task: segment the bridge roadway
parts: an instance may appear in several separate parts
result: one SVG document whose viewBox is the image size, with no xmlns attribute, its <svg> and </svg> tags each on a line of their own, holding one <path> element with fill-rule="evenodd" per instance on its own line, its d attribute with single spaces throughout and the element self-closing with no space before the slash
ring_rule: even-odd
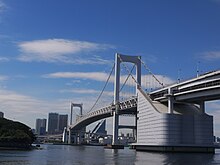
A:
<svg viewBox="0 0 220 165">
<path fill-rule="evenodd" d="M 187 102 L 196 103 L 200 101 L 208 101 L 213 100 L 220 99 L 220 70 L 204 74 L 196 78 L 172 85 L 159 89 L 149 93 L 152 102 L 157 101 L 162 103 L 166 103 L 168 100 L 169 95 L 172 95 L 175 101 L 182 102 Z M 70 129 L 75 130 L 79 130 L 84 127 L 94 122 L 104 118 L 111 117 L 112 115 L 112 109 L 115 108 L 111 105 L 105 107 L 87 114 L 79 118 L 74 124 L 69 126 Z M 118 113 L 121 114 L 136 114 L 137 110 L 137 97 L 134 97 L 130 99 L 119 103 L 119 109 Z M 172 93 L 170 94 L 169 93 L 169 89 L 172 89 Z"/>
<path fill-rule="evenodd" d="M 167 102 L 169 95 L 173 96 L 175 101 L 195 103 L 199 101 L 205 101 L 216 100 L 220 99 L 220 70 L 216 71 L 215 71 L 204 74 L 196 78 L 186 81 L 172 85 L 166 87 L 158 90 L 152 91 L 154 92 L 149 93 L 150 96 L 153 101 L 166 102 Z M 170 94 L 168 90 L 169 88 L 173 91 Z"/>
<path fill-rule="evenodd" d="M 110 117 L 113 115 L 112 113 L 115 108 L 113 105 L 108 105 L 110 106 L 107 106 L 98 110 L 92 112 L 85 115 L 84 115 L 77 120 L 76 123 L 73 124 L 69 126 L 70 129 L 75 130 L 79 130 L 88 125 L 99 120 Z M 137 111 L 137 97 L 131 97 L 133 98 L 123 101 L 122 100 L 119 104 L 119 107 L 118 114 L 123 115 L 128 114 L 133 115 L 135 115 Z"/>
</svg>

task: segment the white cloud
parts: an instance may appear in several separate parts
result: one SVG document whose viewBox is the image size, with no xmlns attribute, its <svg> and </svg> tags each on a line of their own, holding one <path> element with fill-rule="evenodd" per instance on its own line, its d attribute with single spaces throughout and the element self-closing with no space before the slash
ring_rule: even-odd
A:
<svg viewBox="0 0 220 165">
<path fill-rule="evenodd" d="M 74 59 L 63 61 L 63 62 L 67 63 L 71 63 L 79 65 L 88 64 L 92 64 L 92 65 L 96 64 L 103 65 L 107 64 L 110 65 L 114 62 L 100 58 L 94 57 L 90 57 L 88 58 L 82 58 Z"/>
<path fill-rule="evenodd" d="M 205 52 L 201 53 L 202 58 L 208 60 L 212 61 L 210 60 L 216 60 L 220 59 L 220 51 L 207 51 L 209 52 Z"/>
<path fill-rule="evenodd" d="M 23 42 L 19 44 L 19 46 L 22 50 L 23 51 L 29 53 L 46 54 L 50 54 L 48 55 L 55 54 L 55 55 L 77 53 L 83 50 L 93 50 L 98 49 L 100 45 L 93 43 L 86 42 L 82 41 L 75 41 L 60 39 L 49 39 L 47 40 L 38 40 L 27 42 Z"/>
<path fill-rule="evenodd" d="M 0 1 L 0 12 L 1 12 L 5 11 L 7 7 L 5 3 L 2 2 L 4 1 Z"/>
<path fill-rule="evenodd" d="M 97 98 L 91 95 L 77 96 L 70 98 L 63 99 L 49 100 L 44 100 L 36 98 L 26 95 L 18 93 L 14 91 L 12 91 L 0 89 L 0 111 L 4 112 L 6 118 L 22 122 L 33 128 L 35 127 L 35 122 L 37 118 L 48 118 L 48 113 L 51 112 L 56 112 L 62 114 L 66 114 L 70 115 L 70 104 L 71 102 L 78 103 L 83 103 L 83 112 L 85 113 L 90 110 L 90 109 L 95 102 Z M 105 97 L 105 100 L 104 100 L 106 104 L 110 104 L 109 99 Z M 102 101 L 102 103 L 100 106 L 105 106 Z M 81 93 L 83 93 L 83 90 L 81 90 Z M 78 93 L 80 92 L 79 90 Z"/>
<path fill-rule="evenodd" d="M 84 53 L 92 52 L 96 51 L 100 51 L 108 49 L 113 48 L 113 46 L 105 44 L 102 44 L 84 41 L 71 40 L 61 39 L 49 39 L 45 40 L 41 40 L 27 41 L 18 43 L 19 51 L 20 49 L 21 55 L 17 58 L 21 61 L 29 62 L 33 61 L 44 62 L 62 62 L 66 63 L 83 64 L 105 64 L 110 62 L 108 61 L 96 56 L 90 57 L 88 58 L 84 56 L 84 57 L 80 56 Z"/>
<path fill-rule="evenodd" d="M 8 8 L 8 6 L 2 1 L 4 0 L 0 0 L 0 23 L 2 23 L 2 18 L 3 14 Z"/>
<path fill-rule="evenodd" d="M 9 60 L 9 58 L 5 57 L 0 57 L 0 62 L 8 62 Z"/>
<path fill-rule="evenodd" d="M 5 117 L 10 119 L 19 121 L 24 123 L 34 128 L 36 118 L 47 118 L 48 113 L 51 112 L 56 112 L 65 114 L 69 113 L 69 108 L 70 102 L 68 99 L 64 100 L 60 100 L 48 101 L 35 98 L 12 91 L 6 90 L 2 90 L 1 88 L 0 93 L 0 111 L 4 112 L 5 113 Z"/>
<path fill-rule="evenodd" d="M 0 81 L 4 81 L 9 79 L 9 77 L 8 76 L 0 75 Z"/>
<path fill-rule="evenodd" d="M 81 83 L 83 83 L 82 79 L 83 80 L 90 80 L 97 81 L 105 83 L 109 75 L 109 74 L 102 72 L 55 72 L 57 73 L 53 73 L 45 75 L 42 77 L 49 78 L 65 78 L 81 80 Z M 65 89 L 60 91 L 60 92 L 67 93 L 80 94 L 83 96 L 89 95 L 94 97 L 95 99 L 97 98 L 100 93 L 102 89 L 102 87 L 101 86 L 99 90 L 89 89 Z M 121 99 L 125 99 L 129 98 L 134 95 L 135 95 L 135 83 L 130 76 L 129 80 L 127 81 L 126 85 L 120 93 L 120 97 Z M 143 75 L 142 78 L 142 87 L 145 88 L 152 88 L 154 89 L 162 86 L 150 75 Z M 99 103 L 101 102 L 101 105 L 97 105 L 97 107 L 102 107 L 104 103 L 104 105 L 111 103 L 113 100 L 113 88 L 112 91 L 107 91 L 105 90 L 103 94 L 101 99 L 102 99 Z M 170 84 L 174 82 L 171 78 L 161 75 L 155 75 L 157 78 L 165 84 Z M 121 78 L 121 87 L 127 77 L 127 75 L 122 75 Z M 109 81 L 110 83 L 114 83 L 114 76 L 111 76 L 110 80 Z M 97 97 L 93 96 L 96 95 Z"/>
<path fill-rule="evenodd" d="M 43 75 L 44 78 L 69 78 L 82 79 L 86 79 L 98 81 L 106 81 L 108 76 L 108 74 L 103 72 L 55 72 L 57 73 L 46 74 L 48 75 Z M 112 83 L 113 81 L 113 76 L 111 79 Z"/>
<path fill-rule="evenodd" d="M 100 92 L 100 91 L 95 90 L 91 89 L 67 89 L 69 90 L 66 89 L 64 90 L 59 91 L 62 93 L 67 93 L 65 92 L 71 93 L 86 94 L 96 94 Z"/>
<path fill-rule="evenodd" d="M 81 82 L 81 80 L 76 80 L 78 79 L 74 80 L 73 80 L 70 82 L 65 83 L 66 86 L 70 86 L 80 84 Z"/>
<path fill-rule="evenodd" d="M 80 83 L 82 81 L 78 80 L 72 80 L 72 83 Z"/>
<path fill-rule="evenodd" d="M 44 78 L 67 78 L 91 80 L 105 82 L 107 79 L 109 75 L 107 73 L 101 72 L 55 72 L 57 73 L 46 74 L 48 75 L 43 75 Z M 142 87 L 147 88 L 158 88 L 162 86 L 150 75 L 143 75 L 142 78 Z M 160 75 L 155 75 L 159 81 L 163 83 L 164 85 L 168 85 L 174 83 L 175 81 L 170 78 L 166 76 Z M 127 77 L 127 75 L 122 75 L 121 78 L 121 84 L 124 83 L 124 82 Z M 127 82 L 127 85 L 132 86 L 136 85 L 135 84 L 133 80 L 129 81 L 131 82 Z M 111 76 L 110 80 L 109 81 L 113 83 L 114 81 L 114 76 Z M 131 77 L 130 78 L 131 80 Z"/>
<path fill-rule="evenodd" d="M 92 94 L 97 94 L 95 95 L 100 94 L 101 90 L 100 88 L 100 90 L 88 89 L 63 89 L 65 90 L 60 90 L 61 93 L 68 93 L 83 94 L 87 94 L 85 95 L 89 94 L 87 95 Z M 113 91 L 105 91 L 104 94 L 106 96 L 113 96 Z"/>
</svg>

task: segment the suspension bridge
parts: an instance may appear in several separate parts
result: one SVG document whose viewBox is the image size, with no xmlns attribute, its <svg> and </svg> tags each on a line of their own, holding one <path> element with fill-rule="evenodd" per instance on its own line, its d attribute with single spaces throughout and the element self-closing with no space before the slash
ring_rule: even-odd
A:
<svg viewBox="0 0 220 165">
<path fill-rule="evenodd" d="M 80 144 L 83 140 L 83 132 L 85 132 L 85 127 L 92 123 L 104 118 L 113 117 L 113 131 L 112 148 L 116 148 L 121 145 L 118 142 L 118 130 L 124 128 L 133 129 L 136 142 L 131 145 L 137 150 L 170 151 L 175 151 L 180 152 L 184 151 L 195 152 L 214 152 L 213 135 L 213 117 L 205 113 L 205 102 L 207 101 L 220 99 L 220 71 L 215 71 L 201 75 L 189 80 L 169 85 L 162 83 L 152 72 L 142 60 L 140 56 L 131 56 L 116 54 L 115 57 L 115 62 L 105 84 L 103 89 L 89 112 L 83 115 L 81 109 L 81 112 L 75 123 L 72 123 L 72 109 L 74 106 L 82 108 L 82 104 L 71 104 L 71 120 L 68 128 L 69 132 L 68 142 L 71 144 Z M 114 80 L 114 85 L 113 100 L 106 105 L 99 108 L 96 108 L 96 105 L 103 96 L 104 91 L 112 76 L 113 70 L 115 71 Z M 142 66 L 154 80 L 157 84 L 156 86 L 161 88 L 146 92 L 143 88 L 141 70 Z M 119 115 L 133 115 L 135 119 L 135 123 L 133 126 L 123 125 L 119 124 Z M 134 93 L 130 95 L 130 98 L 123 99 L 123 89 L 127 85 L 134 88 Z M 128 75 L 127 78 L 123 77 L 124 83 L 121 83 L 122 79 L 120 76 L 121 65 Z M 132 63 L 134 65 L 129 68 L 128 63 Z M 134 68 L 136 68 L 135 77 L 133 72 Z M 129 79 L 133 84 L 129 83 Z"/>
</svg>

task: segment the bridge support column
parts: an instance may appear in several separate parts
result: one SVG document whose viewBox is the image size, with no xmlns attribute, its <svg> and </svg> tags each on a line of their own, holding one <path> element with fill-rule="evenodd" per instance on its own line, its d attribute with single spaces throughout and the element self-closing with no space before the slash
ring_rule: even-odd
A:
<svg viewBox="0 0 220 165">
<path fill-rule="evenodd" d="M 201 113 L 205 113 L 205 102 L 203 101 L 201 101 L 199 105 L 200 105 L 200 109 Z"/>
<path fill-rule="evenodd" d="M 73 130 L 69 129 L 68 142 L 68 144 L 77 144 L 77 133 L 72 131 Z"/>
<path fill-rule="evenodd" d="M 71 144 L 71 129 L 69 129 L 68 132 L 69 132 L 68 135 L 68 144 Z"/>
<path fill-rule="evenodd" d="M 172 90 L 171 88 L 168 88 L 168 113 L 171 114 L 173 113 L 173 103 Z"/>
<path fill-rule="evenodd" d="M 80 144 L 78 145 L 82 144 L 82 134 L 83 133 L 79 132 L 77 134 L 77 144 Z"/>
<path fill-rule="evenodd" d="M 118 104 L 118 102 L 115 106 L 115 110 L 113 112 L 113 134 L 112 145 L 117 145 L 118 143 L 118 134 L 119 120 L 118 107 L 119 109 Z"/>
<path fill-rule="evenodd" d="M 134 129 L 133 130 L 133 136 L 135 141 L 137 142 L 137 119 L 138 119 L 137 114 L 135 116 L 135 126 L 136 128 Z"/>
<path fill-rule="evenodd" d="M 72 142 L 74 144 L 78 144 L 77 139 L 77 133 L 75 133 L 72 139 L 73 139 Z"/>
</svg>

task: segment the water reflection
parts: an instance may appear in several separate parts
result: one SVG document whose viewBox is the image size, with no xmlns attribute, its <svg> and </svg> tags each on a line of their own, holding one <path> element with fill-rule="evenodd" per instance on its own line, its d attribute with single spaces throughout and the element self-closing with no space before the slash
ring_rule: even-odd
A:
<svg viewBox="0 0 220 165">
<path fill-rule="evenodd" d="M 151 165 L 165 164 L 167 165 L 171 164 L 185 165 L 191 165 L 212 164 L 212 163 L 214 160 L 214 154 L 198 153 L 166 153 L 148 152 L 137 152 L 136 155 L 136 159 L 135 164 L 137 164 L 138 165 L 143 163 L 144 162 Z"/>
<path fill-rule="evenodd" d="M 134 150 L 130 150 L 127 148 L 123 149 L 125 150 L 119 149 L 109 149 L 105 151 L 106 153 L 107 158 L 108 156 L 108 160 L 104 161 L 107 163 L 105 164 L 118 165 L 118 164 L 121 165 L 134 164 L 135 160 L 135 156 L 136 152 Z"/>
<path fill-rule="evenodd" d="M 167 155 L 167 157 L 164 163 L 167 164 L 169 163 L 167 162 L 173 163 L 171 164 L 175 164 L 179 163 L 181 165 L 190 164 L 194 165 L 199 164 L 197 165 L 206 164 L 211 164 L 213 162 L 214 154 L 194 153 L 184 153 L 180 154 L 171 154 Z"/>
<path fill-rule="evenodd" d="M 76 165 L 111 165 L 161 165 L 165 164 L 170 165 L 175 164 L 179 165 L 183 165 L 220 164 L 220 151 L 217 151 L 216 154 L 208 154 L 200 153 L 202 154 L 188 153 L 167 153 L 145 152 L 136 152 L 135 150 L 131 150 L 127 148 L 123 150 L 119 150 L 105 149 L 103 147 L 87 146 L 65 146 L 43 145 L 44 150 L 22 151 L 0 151 L 0 164 L 9 165 Z"/>
</svg>

